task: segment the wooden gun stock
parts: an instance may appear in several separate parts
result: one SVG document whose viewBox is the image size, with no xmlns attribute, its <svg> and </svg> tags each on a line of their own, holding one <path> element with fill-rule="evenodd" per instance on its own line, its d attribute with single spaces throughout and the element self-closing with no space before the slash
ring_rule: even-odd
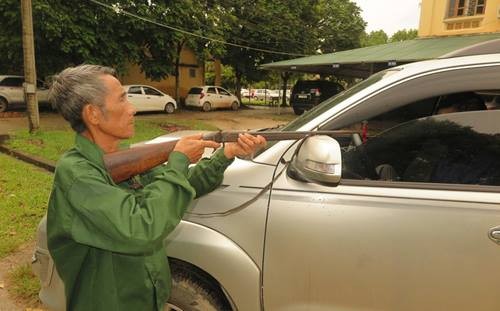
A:
<svg viewBox="0 0 500 311">
<path fill-rule="evenodd" d="M 172 152 L 179 138 L 166 142 L 145 144 L 111 153 L 105 154 L 103 158 L 105 167 L 115 183 L 119 183 L 132 177 L 155 167 L 167 161 L 170 153 Z M 257 132 L 235 131 L 221 131 L 217 132 L 211 132 L 203 135 L 203 140 L 210 140 L 221 143 L 237 141 L 239 133 L 245 133 L 263 136 L 267 141 L 286 140 L 298 140 L 313 135 L 333 135 L 337 131 L 315 131 L 293 132 L 277 132 L 267 131 Z"/>
</svg>

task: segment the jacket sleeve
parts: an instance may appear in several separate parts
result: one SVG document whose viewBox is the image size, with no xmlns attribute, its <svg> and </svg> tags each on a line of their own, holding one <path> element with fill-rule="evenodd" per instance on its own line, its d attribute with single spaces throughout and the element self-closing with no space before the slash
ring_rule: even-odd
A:
<svg viewBox="0 0 500 311">
<path fill-rule="evenodd" d="M 218 187 L 222 183 L 225 169 L 234 161 L 226 158 L 221 147 L 211 158 L 205 158 L 200 161 L 189 169 L 188 175 L 188 179 L 190 183 L 196 191 L 196 197 L 199 197 L 212 191 Z"/>
<path fill-rule="evenodd" d="M 181 153 L 175 152 L 170 155 L 170 159 L 163 172 L 154 176 L 154 180 L 139 191 L 133 193 L 114 185 L 109 184 L 99 171 L 94 169 L 88 171 L 77 178 L 68 191 L 67 198 L 74 210 L 75 216 L 71 221 L 71 236 L 76 242 L 116 252 L 131 254 L 137 254 L 148 253 L 161 246 L 163 240 L 168 233 L 172 231 L 179 222 L 186 208 L 195 196 L 195 191 L 187 179 L 188 161 L 187 157 Z"/>
</svg>

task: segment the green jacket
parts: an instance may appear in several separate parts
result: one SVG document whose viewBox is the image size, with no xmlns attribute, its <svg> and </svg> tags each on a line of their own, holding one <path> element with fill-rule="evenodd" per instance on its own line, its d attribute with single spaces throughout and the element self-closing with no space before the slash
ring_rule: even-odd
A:
<svg viewBox="0 0 500 311">
<path fill-rule="evenodd" d="M 222 182 L 224 169 L 231 163 L 220 150 L 209 159 L 204 159 L 189 170 L 187 156 L 178 152 L 171 152 L 167 165 L 162 165 L 129 181 L 116 185 L 105 170 L 102 159 L 103 151 L 96 145 L 82 136 L 76 135 L 76 146 L 65 154 L 57 164 L 53 187 L 49 202 L 47 222 L 48 247 L 58 272 L 65 285 L 67 310 L 107 310 L 162 310 L 169 296 L 171 284 L 169 268 L 163 242 L 166 237 L 180 221 L 187 207 L 196 196 L 200 196 L 213 190 Z M 143 186 L 137 189 L 137 182 Z"/>
</svg>

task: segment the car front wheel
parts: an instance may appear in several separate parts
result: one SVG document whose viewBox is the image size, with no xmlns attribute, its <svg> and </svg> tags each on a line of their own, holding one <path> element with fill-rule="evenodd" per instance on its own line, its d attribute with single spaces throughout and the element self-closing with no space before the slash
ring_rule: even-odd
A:
<svg viewBox="0 0 500 311">
<path fill-rule="evenodd" d="M 0 97 L 0 112 L 2 112 L 6 111 L 8 107 L 8 103 L 6 99 Z"/>
<path fill-rule="evenodd" d="M 170 114 L 174 112 L 175 111 L 175 107 L 174 107 L 173 103 L 167 103 L 164 108 L 165 113 Z"/>
<path fill-rule="evenodd" d="M 237 103 L 236 101 L 232 103 L 231 108 L 233 110 L 238 110 L 239 106 L 238 101 Z"/>
<path fill-rule="evenodd" d="M 199 269 L 181 261 L 173 259 L 171 260 L 172 282 L 172 288 L 170 297 L 165 307 L 165 311 L 201 311 L 199 310 L 208 311 L 232 310 L 226 298 L 220 289 L 216 284 L 216 281 Z"/>
<path fill-rule="evenodd" d="M 304 111 L 304 109 L 293 107 L 294 113 L 297 115 L 302 115 Z"/>
</svg>

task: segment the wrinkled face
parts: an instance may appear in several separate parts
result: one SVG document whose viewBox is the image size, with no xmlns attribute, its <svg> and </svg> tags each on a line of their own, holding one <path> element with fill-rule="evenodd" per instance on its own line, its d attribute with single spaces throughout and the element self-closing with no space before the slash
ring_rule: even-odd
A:
<svg viewBox="0 0 500 311">
<path fill-rule="evenodd" d="M 108 136 L 118 139 L 126 139 L 132 137 L 134 134 L 134 116 L 136 112 L 135 108 L 127 99 L 126 93 L 121 84 L 116 78 L 110 75 L 106 75 L 101 78 L 108 90 L 107 95 L 105 98 L 105 110 L 101 118 L 100 127 L 101 131 Z"/>
</svg>

